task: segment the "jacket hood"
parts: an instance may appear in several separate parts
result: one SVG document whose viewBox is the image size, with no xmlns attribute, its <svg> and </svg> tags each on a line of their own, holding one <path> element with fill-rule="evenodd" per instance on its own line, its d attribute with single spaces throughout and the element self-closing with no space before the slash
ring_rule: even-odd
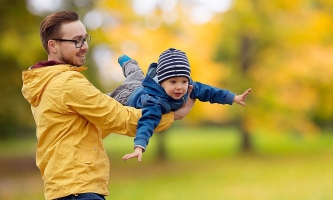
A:
<svg viewBox="0 0 333 200">
<path fill-rule="evenodd" d="M 29 70 L 22 71 L 22 78 L 23 82 L 22 93 L 24 97 L 31 105 L 35 107 L 39 105 L 42 96 L 45 89 L 50 81 L 56 76 L 63 72 L 68 71 L 81 71 L 86 69 L 86 67 L 79 67 L 73 66 L 66 64 L 61 64 L 54 61 L 44 61 L 36 64 L 29 68 Z"/>
<path fill-rule="evenodd" d="M 154 79 L 147 75 L 143 80 L 142 83 L 143 88 L 144 86 L 144 92 L 148 94 L 150 94 L 156 96 L 165 98 L 167 95 L 163 88 L 157 83 Z"/>
</svg>

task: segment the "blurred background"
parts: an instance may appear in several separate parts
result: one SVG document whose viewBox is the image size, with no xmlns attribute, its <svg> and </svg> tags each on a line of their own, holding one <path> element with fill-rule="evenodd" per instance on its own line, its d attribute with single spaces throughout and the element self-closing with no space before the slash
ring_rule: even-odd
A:
<svg viewBox="0 0 333 200">
<path fill-rule="evenodd" d="M 189 58 L 192 78 L 196 81 L 205 83 L 240 94 L 249 88 L 253 88 L 246 100 L 246 106 L 232 105 L 221 105 L 198 102 L 184 120 L 176 122 L 168 131 L 154 135 L 141 164 L 134 159 L 123 163 L 120 157 L 132 151 L 133 139 L 112 134 L 104 142 L 111 161 L 110 195 L 107 199 L 121 200 L 132 199 L 223 199 L 232 200 L 285 199 L 316 200 L 333 199 L 333 175 L 332 170 L 333 154 L 333 0 L 271 0 L 53 0 L 0 0 L 0 90 L 0 200 L 23 199 L 43 199 L 43 183 L 34 160 L 36 143 L 35 126 L 29 105 L 21 94 L 22 81 L 21 73 L 32 65 L 48 58 L 39 39 L 39 26 L 44 17 L 53 12 L 63 10 L 73 10 L 77 12 L 92 38 L 86 62 L 88 70 L 83 73 L 103 92 L 110 92 L 125 80 L 116 59 L 123 53 L 137 60 L 145 73 L 151 62 L 157 62 L 160 53 L 171 47 L 183 50 Z"/>
</svg>

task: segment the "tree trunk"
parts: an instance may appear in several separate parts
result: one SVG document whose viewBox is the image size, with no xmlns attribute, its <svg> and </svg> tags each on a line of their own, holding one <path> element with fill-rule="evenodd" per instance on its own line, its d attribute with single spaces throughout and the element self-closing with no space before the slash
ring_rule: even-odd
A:
<svg viewBox="0 0 333 200">
<path fill-rule="evenodd" d="M 159 132 L 159 133 L 154 135 L 157 139 L 157 159 L 160 161 L 165 161 L 167 158 L 167 153 L 165 140 L 166 136 L 164 135 L 168 132 L 166 131 L 162 131 L 164 132 Z"/>
<path fill-rule="evenodd" d="M 241 144 L 241 148 L 242 152 L 250 152 L 252 151 L 252 147 L 251 138 L 249 133 L 250 132 L 243 128 L 241 128 L 241 141 L 242 139 Z"/>
<path fill-rule="evenodd" d="M 247 35 L 248 34 L 243 34 L 240 39 L 241 40 L 240 53 L 240 61 L 242 75 L 243 75 L 246 80 L 247 74 L 247 73 L 253 62 L 254 54 L 255 54 L 254 45 L 255 40 Z M 242 140 L 241 143 L 241 148 L 242 152 L 251 152 L 252 150 L 252 146 L 250 134 L 248 130 L 243 126 L 244 120 L 242 117 L 240 120 L 240 128 Z"/>
</svg>

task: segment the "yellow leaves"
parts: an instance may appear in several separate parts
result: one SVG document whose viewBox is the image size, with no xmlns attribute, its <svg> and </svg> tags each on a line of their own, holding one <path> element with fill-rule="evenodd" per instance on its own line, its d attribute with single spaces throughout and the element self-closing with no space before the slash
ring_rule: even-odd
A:
<svg viewBox="0 0 333 200">
<path fill-rule="evenodd" d="M 333 54 L 333 47 L 313 46 L 304 46 L 301 48 L 296 48 L 289 51 L 289 57 L 285 64 L 289 67 L 288 73 L 290 74 L 294 80 L 299 82 L 306 86 L 310 86 L 315 88 L 321 85 L 328 85 L 333 86 L 333 69 L 332 67 L 333 63 L 333 59 L 331 55 Z"/>
<path fill-rule="evenodd" d="M 321 41 L 324 39 L 330 39 L 327 37 L 330 37 L 331 42 L 332 40 L 333 24 L 332 17 L 329 13 L 319 12 L 314 12 L 312 16 L 311 17 L 309 24 L 310 24 L 309 30 L 311 31 L 312 29 L 311 35 L 317 39 L 316 41 Z"/>
<path fill-rule="evenodd" d="M 122 15 L 123 17 L 127 17 L 134 16 L 135 14 L 132 8 L 131 3 L 133 1 L 127 0 L 114 0 L 110 1 L 104 0 L 100 0 L 102 1 L 96 1 L 96 7 L 102 8 L 108 12 L 112 13 L 114 16 L 114 13 L 118 13 L 118 15 Z"/>
<path fill-rule="evenodd" d="M 6 49 L 6 52 L 9 53 L 15 54 L 14 52 L 16 51 L 19 46 L 21 46 L 20 43 L 22 42 L 20 36 L 19 38 L 19 34 L 13 30 L 8 30 L 7 32 L 3 33 L 2 38 L 2 44 L 1 44 L 4 49 Z"/>
<path fill-rule="evenodd" d="M 305 43 L 310 44 L 321 43 L 325 43 L 332 40 L 332 30 L 333 32 L 332 25 L 333 27 L 332 17 L 327 13 L 321 12 L 315 11 L 317 12 L 305 12 L 295 16 L 290 16 L 294 20 L 289 21 L 290 25 L 290 30 L 289 34 L 291 37 L 287 39 L 295 45 L 303 44 Z"/>
<path fill-rule="evenodd" d="M 1 35 L 2 41 L 1 40 L 2 49 L 6 50 L 2 53 L 3 57 L 5 55 L 11 55 L 8 57 L 15 57 L 15 56 L 12 55 L 16 55 L 15 61 L 17 62 L 20 67 L 21 65 L 25 69 L 29 68 L 32 64 L 34 64 L 36 58 L 30 55 L 39 55 L 42 48 L 42 45 L 28 45 L 30 44 L 35 43 L 40 43 L 39 37 L 35 37 L 35 33 L 33 34 L 27 35 L 29 34 L 24 35 L 24 37 L 18 32 L 14 30 L 6 29 L 8 30 Z M 47 59 L 46 55 L 45 57 L 45 61 Z"/>
<path fill-rule="evenodd" d="M 156 62 L 160 53 L 168 48 L 173 47 L 185 51 L 190 61 L 193 79 L 205 83 L 222 88 L 231 89 L 221 84 L 225 82 L 232 86 L 236 93 L 241 93 L 245 84 L 253 88 L 247 107 L 213 105 L 198 102 L 187 118 L 195 121 L 204 120 L 219 122 L 231 119 L 236 119 L 244 115 L 243 125 L 252 130 L 263 127 L 273 130 L 290 130 L 300 132 L 316 132 L 317 128 L 312 119 L 314 110 L 319 109 L 323 110 L 323 116 L 329 117 L 333 110 L 330 101 L 329 94 L 322 94 L 321 91 L 326 91 L 333 86 L 333 47 L 331 46 L 333 29 L 333 19 L 330 13 L 316 7 L 308 1 L 295 0 L 255 1 L 240 0 L 234 1 L 234 6 L 232 10 L 217 17 L 208 23 L 200 25 L 192 25 L 184 12 L 178 12 L 178 20 L 173 23 L 167 24 L 160 8 L 146 16 L 137 16 L 132 10 L 130 2 L 126 1 L 122 5 L 119 0 L 113 3 L 109 1 L 104 2 L 120 22 L 118 26 L 111 29 L 106 33 L 114 50 L 120 53 L 128 53 L 139 62 L 145 72 L 150 62 Z M 146 26 L 146 17 L 152 16 L 161 21 L 159 29 L 152 29 Z M 215 63 L 213 59 L 220 44 L 223 51 L 222 60 L 226 60 L 233 66 L 226 66 L 226 63 Z M 243 72 L 239 63 L 243 55 L 251 57 L 247 73 Z M 242 43 L 241 37 L 245 35 L 251 38 L 248 49 L 241 49 Z M 321 0 L 319 4 L 328 5 L 329 1 Z M 180 11 L 181 7 L 177 5 L 174 11 Z M 239 53 L 246 50 L 246 54 Z M 318 101 L 324 105 L 318 105 Z"/>
<path fill-rule="evenodd" d="M 269 129 L 275 128 L 279 130 L 292 131 L 303 133 L 318 133 L 318 127 L 312 122 L 311 115 L 316 110 L 324 117 L 329 117 L 328 112 L 332 112 L 333 108 L 327 99 L 333 99 L 327 96 L 331 93 L 327 91 L 323 93 L 323 88 L 333 88 L 333 67 L 332 69 L 333 60 L 331 56 L 333 53 L 333 47 L 305 46 L 301 48 L 295 47 L 291 49 L 286 49 L 282 52 L 272 50 L 267 53 L 262 60 L 260 65 L 255 67 L 255 71 L 251 71 L 251 75 L 255 78 L 256 88 L 254 92 L 255 98 L 260 101 L 258 107 L 261 111 L 256 112 L 263 113 L 261 118 L 250 119 L 245 121 L 253 127 L 263 126 Z"/>
<path fill-rule="evenodd" d="M 320 116 L 330 117 L 327 113 L 332 111 L 333 106 L 329 107 L 328 99 L 332 99 L 333 95 L 328 97 L 329 93 L 323 93 L 323 88 L 333 88 L 333 70 L 332 66 L 333 62 L 332 56 L 333 52 L 333 47 L 327 47 L 303 45 L 302 47 L 296 46 L 291 46 L 287 49 L 269 48 L 262 52 L 260 62 L 253 66 L 249 74 L 253 79 L 253 92 L 250 94 L 254 96 L 256 102 L 251 102 L 249 114 L 252 118 L 247 118 L 245 121 L 249 130 L 255 130 L 260 127 L 267 130 L 278 130 L 282 132 L 296 132 L 306 134 L 318 133 L 318 128 L 312 120 L 314 111 L 326 114 Z M 261 117 L 254 117 L 253 113 L 258 113 Z"/>
<path fill-rule="evenodd" d="M 285 10 L 292 10 L 299 9 L 302 4 L 302 0 L 275 0 L 274 2 L 270 1 L 270 3 L 271 3 L 276 7 L 274 8 Z"/>
</svg>

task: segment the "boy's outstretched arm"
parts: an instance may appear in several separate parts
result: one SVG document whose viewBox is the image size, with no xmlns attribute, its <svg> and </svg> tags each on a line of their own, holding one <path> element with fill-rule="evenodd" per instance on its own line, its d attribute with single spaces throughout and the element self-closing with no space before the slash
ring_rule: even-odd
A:
<svg viewBox="0 0 333 200">
<path fill-rule="evenodd" d="M 252 89 L 250 88 L 248 89 L 244 92 L 244 93 L 240 95 L 236 95 L 234 98 L 234 102 L 236 102 L 238 104 L 245 106 L 245 102 L 244 102 L 246 97 L 248 94 L 249 93 L 250 93 Z"/>
</svg>

